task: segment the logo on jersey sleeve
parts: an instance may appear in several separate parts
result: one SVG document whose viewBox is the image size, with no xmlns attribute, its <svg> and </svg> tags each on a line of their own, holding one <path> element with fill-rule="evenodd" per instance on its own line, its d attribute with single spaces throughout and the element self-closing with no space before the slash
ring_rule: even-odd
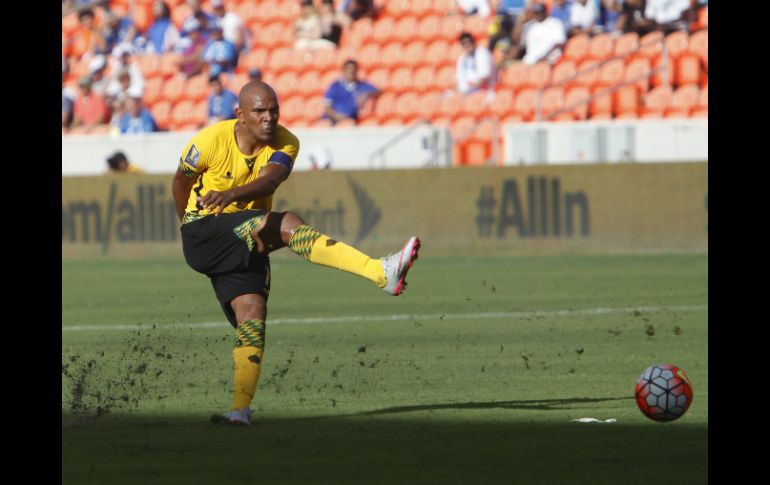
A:
<svg viewBox="0 0 770 485">
<path fill-rule="evenodd" d="M 185 163 L 193 167 L 197 168 L 201 153 L 193 143 L 185 158 Z"/>
</svg>

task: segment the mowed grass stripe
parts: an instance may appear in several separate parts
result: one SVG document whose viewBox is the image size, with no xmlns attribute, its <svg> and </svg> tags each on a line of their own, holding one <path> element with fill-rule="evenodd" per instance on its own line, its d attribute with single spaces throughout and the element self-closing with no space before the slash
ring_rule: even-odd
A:
<svg viewBox="0 0 770 485">
<path fill-rule="evenodd" d="M 543 310 L 529 311 L 507 312 L 460 313 L 452 314 L 398 314 L 374 316 L 340 316 L 297 318 L 281 318 L 269 320 L 270 325 L 281 324 L 315 324 L 363 322 L 402 321 L 414 319 L 425 319 L 429 320 L 498 319 L 506 318 L 513 319 L 520 319 L 538 317 L 566 317 L 590 315 L 618 314 L 638 312 L 643 313 L 653 313 L 663 311 L 708 311 L 708 305 L 677 305 L 673 306 L 652 306 L 609 308 L 595 308 L 576 310 L 571 309 L 550 311 Z M 62 331 L 127 330 L 136 330 L 153 325 L 157 325 L 166 328 L 211 328 L 222 327 L 226 322 L 215 322 L 158 324 L 109 325 L 74 325 L 62 324 Z"/>
</svg>

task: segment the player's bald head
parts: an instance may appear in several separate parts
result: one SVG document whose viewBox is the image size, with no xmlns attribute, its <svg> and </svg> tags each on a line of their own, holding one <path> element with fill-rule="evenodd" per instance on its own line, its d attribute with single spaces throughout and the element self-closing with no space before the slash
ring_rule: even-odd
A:
<svg viewBox="0 0 770 485">
<path fill-rule="evenodd" d="M 277 95 L 271 86 L 261 81 L 252 81 L 243 86 L 239 94 L 239 107 L 243 110 L 247 110 L 254 105 L 256 98 L 260 98 L 264 101 L 275 99 L 277 102 Z"/>
</svg>

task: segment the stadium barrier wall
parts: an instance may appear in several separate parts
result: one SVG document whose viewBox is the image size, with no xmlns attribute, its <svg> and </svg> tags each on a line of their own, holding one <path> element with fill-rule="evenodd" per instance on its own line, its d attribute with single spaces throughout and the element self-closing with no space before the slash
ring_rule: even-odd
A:
<svg viewBox="0 0 770 485">
<path fill-rule="evenodd" d="M 356 245 L 374 257 L 398 249 L 409 235 L 421 236 L 425 255 L 545 254 L 654 251 L 701 252 L 708 250 L 707 213 L 708 165 L 704 162 L 691 163 L 562 165 L 558 166 L 306 172 L 293 173 L 274 196 L 273 211 L 295 210 L 310 224 L 334 238 Z M 62 177 L 62 257 L 141 257 L 161 255 L 181 255 L 178 226 L 170 189 L 171 176 L 143 175 L 114 175 L 98 177 Z M 291 256 L 288 250 L 276 252 L 275 257 Z"/>
<path fill-rule="evenodd" d="M 708 160 L 708 119 L 682 119 L 678 120 L 646 120 L 590 121 L 578 123 L 524 123 L 502 126 L 503 160 L 505 165 L 555 164 L 614 162 L 668 162 Z M 409 130 L 402 127 L 305 128 L 293 130 L 300 139 L 301 147 L 294 171 L 309 171 L 312 167 L 310 155 L 326 151 L 331 157 L 332 168 L 343 170 L 441 167 L 452 165 L 449 130 L 418 124 Z M 173 132 L 140 135 L 96 136 L 74 135 L 62 137 L 62 175 L 102 175 L 106 169 L 106 158 L 118 150 L 123 150 L 132 162 L 151 174 L 174 173 L 182 150 L 194 133 Z M 383 154 L 378 150 L 388 145 Z"/>
</svg>

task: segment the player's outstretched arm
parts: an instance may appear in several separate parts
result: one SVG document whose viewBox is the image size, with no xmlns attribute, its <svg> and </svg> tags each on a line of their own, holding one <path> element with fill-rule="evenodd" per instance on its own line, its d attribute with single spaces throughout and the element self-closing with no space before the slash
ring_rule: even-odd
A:
<svg viewBox="0 0 770 485">
<path fill-rule="evenodd" d="M 181 170 L 177 169 L 172 184 L 172 192 L 178 217 L 181 221 L 184 216 L 186 207 L 189 199 L 190 193 L 198 177 L 191 177 L 184 174 Z"/>
<path fill-rule="evenodd" d="M 250 183 L 221 192 L 217 191 L 210 191 L 198 199 L 201 205 L 206 209 L 213 212 L 217 215 L 221 213 L 227 206 L 234 202 L 247 202 L 271 196 L 280 185 L 289 175 L 289 170 L 280 164 L 270 163 L 262 169 L 257 179 Z"/>
</svg>

